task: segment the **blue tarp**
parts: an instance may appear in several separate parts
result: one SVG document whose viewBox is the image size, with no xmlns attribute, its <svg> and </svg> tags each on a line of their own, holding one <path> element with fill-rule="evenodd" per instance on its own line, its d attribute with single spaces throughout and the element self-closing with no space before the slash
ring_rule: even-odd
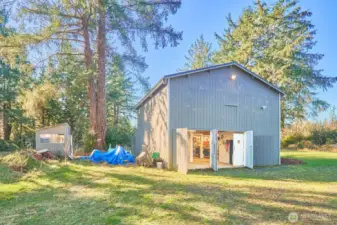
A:
<svg viewBox="0 0 337 225">
<path fill-rule="evenodd" d="M 127 163 L 135 163 L 135 159 L 133 155 L 127 151 L 121 146 L 117 146 L 115 149 L 109 148 L 107 152 L 103 152 L 99 150 L 95 149 L 91 154 L 90 156 L 82 156 L 81 155 L 80 160 L 90 160 L 95 163 L 106 162 L 109 164 L 116 165 L 123 165 Z"/>
</svg>

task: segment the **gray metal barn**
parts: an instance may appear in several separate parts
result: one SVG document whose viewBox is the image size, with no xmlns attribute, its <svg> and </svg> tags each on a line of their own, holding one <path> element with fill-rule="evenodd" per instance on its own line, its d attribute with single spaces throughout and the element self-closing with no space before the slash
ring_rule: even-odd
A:
<svg viewBox="0 0 337 225">
<path fill-rule="evenodd" d="M 137 105 L 137 113 L 138 119 L 133 150 L 135 154 L 141 153 L 142 145 L 146 145 L 151 152 L 159 152 L 169 169 L 177 169 L 184 173 L 190 169 L 207 168 L 211 167 L 214 169 L 241 166 L 246 166 L 251 168 L 256 165 L 262 166 L 269 165 L 276 165 L 280 163 L 280 104 L 281 98 L 284 94 L 279 88 L 271 84 L 238 63 L 233 62 L 164 76 L 142 100 Z"/>
<path fill-rule="evenodd" d="M 47 149 L 55 154 L 59 156 L 64 156 L 66 152 L 67 155 L 72 155 L 72 142 L 71 131 L 70 127 L 67 123 L 63 123 L 50 127 L 42 128 L 36 131 L 36 149 L 37 151 L 45 149 Z"/>
</svg>

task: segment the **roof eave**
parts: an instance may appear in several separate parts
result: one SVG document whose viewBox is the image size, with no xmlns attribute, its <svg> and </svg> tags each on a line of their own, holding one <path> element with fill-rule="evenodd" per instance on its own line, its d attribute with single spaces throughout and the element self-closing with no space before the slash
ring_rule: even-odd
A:
<svg viewBox="0 0 337 225">
<path fill-rule="evenodd" d="M 267 81 L 258 75 L 251 71 L 249 69 L 234 61 L 232 62 L 226 63 L 207 67 L 198 69 L 181 72 L 173 74 L 166 75 L 160 79 L 157 83 L 149 92 L 149 93 L 144 96 L 139 102 L 136 106 L 136 109 L 138 109 L 156 90 L 162 86 L 162 84 L 165 84 L 166 80 L 169 79 L 196 73 L 207 71 L 211 70 L 218 69 L 225 67 L 235 66 L 256 78 L 257 79 L 264 83 L 275 90 L 281 94 L 281 98 L 285 96 L 285 94 L 281 89 Z"/>
<path fill-rule="evenodd" d="M 135 110 L 139 109 L 140 106 L 150 97 L 151 97 L 154 92 L 158 90 L 157 89 L 161 87 L 161 86 L 166 84 L 166 80 L 168 80 L 164 77 L 162 78 L 161 78 L 151 90 L 139 101 L 135 108 L 137 109 Z"/>
</svg>

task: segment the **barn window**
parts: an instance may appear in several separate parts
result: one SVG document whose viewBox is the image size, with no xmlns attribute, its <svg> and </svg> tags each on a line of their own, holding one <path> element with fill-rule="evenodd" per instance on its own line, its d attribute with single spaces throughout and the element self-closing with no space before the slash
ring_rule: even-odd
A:
<svg viewBox="0 0 337 225">
<path fill-rule="evenodd" d="M 64 143 L 64 134 L 40 134 L 40 143 Z"/>
</svg>

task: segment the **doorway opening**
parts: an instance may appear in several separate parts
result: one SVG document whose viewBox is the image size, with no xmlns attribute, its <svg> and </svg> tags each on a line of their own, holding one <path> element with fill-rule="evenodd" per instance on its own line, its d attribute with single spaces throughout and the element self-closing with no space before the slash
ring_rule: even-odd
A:
<svg viewBox="0 0 337 225">
<path fill-rule="evenodd" d="M 188 154 L 188 169 L 204 169 L 212 167 L 211 158 L 211 131 L 195 130 L 189 130 Z M 230 168 L 234 167 L 233 163 L 234 147 L 233 142 L 234 132 L 218 131 L 217 136 L 217 148 L 216 159 L 218 168 Z"/>
<path fill-rule="evenodd" d="M 186 128 L 176 128 L 176 156 L 178 171 L 186 174 L 189 169 L 201 169 L 212 168 L 215 172 L 220 168 L 245 167 L 253 169 L 254 162 L 253 137 L 253 131 L 238 132 L 220 131 L 215 129 L 210 131 L 200 130 L 189 130 Z"/>
</svg>

